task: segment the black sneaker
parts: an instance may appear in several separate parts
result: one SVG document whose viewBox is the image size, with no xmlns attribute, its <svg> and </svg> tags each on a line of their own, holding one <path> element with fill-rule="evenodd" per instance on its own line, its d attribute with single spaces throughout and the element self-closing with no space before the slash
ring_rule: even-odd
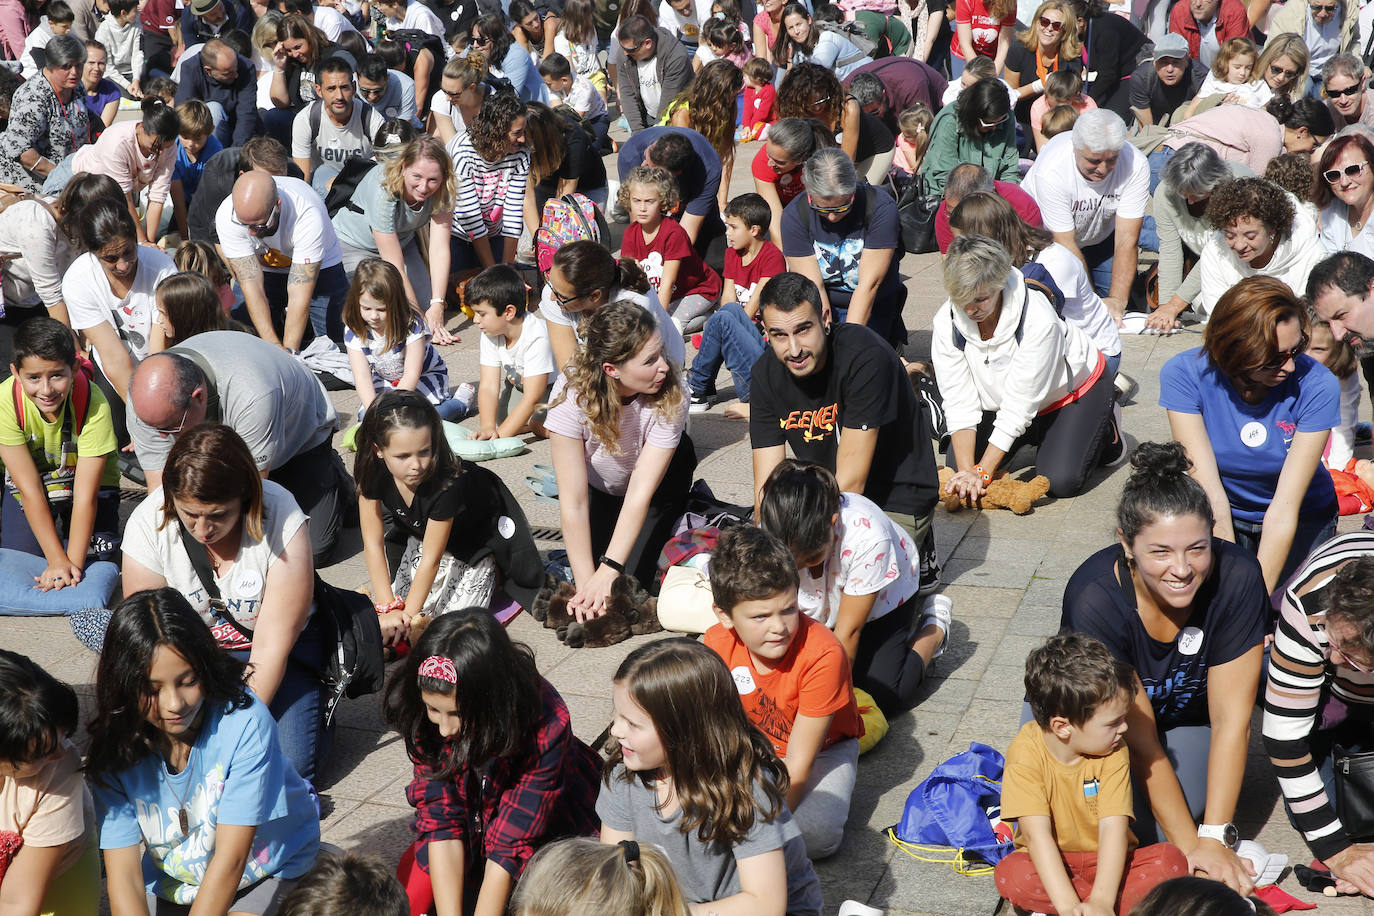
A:
<svg viewBox="0 0 1374 916">
<path fill-rule="evenodd" d="M 710 410 L 714 405 L 716 401 L 716 396 L 714 393 L 708 394 L 699 394 L 693 393 L 690 398 L 689 405 L 689 414 L 703 413 Z"/>
<path fill-rule="evenodd" d="M 1112 406 L 1112 414 L 1110 426 L 1110 438 L 1104 443 L 1102 452 L 1099 460 L 1102 467 L 1115 468 L 1125 463 L 1128 457 L 1125 439 L 1122 430 L 1122 411 L 1119 403 L 1114 402 Z"/>
</svg>

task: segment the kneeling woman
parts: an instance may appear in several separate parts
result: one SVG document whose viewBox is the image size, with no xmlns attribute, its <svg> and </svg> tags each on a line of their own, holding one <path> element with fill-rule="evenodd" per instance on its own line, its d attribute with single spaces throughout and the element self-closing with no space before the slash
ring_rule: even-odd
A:
<svg viewBox="0 0 1374 916">
<path fill-rule="evenodd" d="M 957 470 L 946 490 L 975 504 L 1003 461 L 1024 444 L 1038 445 L 1037 472 L 1048 477 L 1052 496 L 1075 496 L 1101 454 L 1105 462 L 1116 462 L 1124 453 L 1124 441 L 1112 413 L 1112 381 L 1105 358 L 1082 329 L 1059 318 L 1045 295 L 1029 288 L 1004 247 L 986 236 L 964 235 L 952 242 L 944 263 L 944 282 L 950 298 L 935 314 L 932 335 L 932 358 L 952 440 L 950 463 Z"/>
<path fill-rule="evenodd" d="M 1138 673 L 1136 695 L 1128 715 L 1127 735 L 1137 787 L 1135 832 L 1143 845 L 1168 839 L 1215 878 L 1243 880 L 1244 868 L 1226 847 L 1246 763 L 1250 718 L 1258 686 L 1268 601 L 1260 566 L 1246 550 L 1213 536 L 1213 510 L 1203 489 L 1189 474 L 1189 463 L 1181 445 L 1141 443 L 1132 459 L 1133 469 L 1117 509 L 1119 542 L 1090 556 L 1071 577 L 1065 591 L 1061 629 L 1095 636 Z"/>
<path fill-rule="evenodd" d="M 612 584 L 621 573 L 634 574 L 647 588 L 653 581 L 659 555 L 683 509 L 697 461 L 691 440 L 685 433 L 688 402 L 680 380 L 681 367 L 664 355 L 664 342 L 653 315 L 634 303 L 614 302 L 598 309 L 585 324 L 585 342 L 567 373 L 567 387 L 550 409 L 546 422 L 558 487 L 561 519 L 577 591 L 570 605 L 579 618 L 603 615 Z"/>
<path fill-rule="evenodd" d="M 310 789 L 284 756 L 270 712 L 244 685 L 244 664 L 220 649 L 209 629 L 180 593 L 168 587 L 132 594 L 114 611 L 98 665 L 95 714 L 89 726 L 92 739 L 85 767 L 95 795 L 112 913 L 272 913 L 295 881 L 313 866 L 319 847 L 318 810 Z"/>
<path fill-rule="evenodd" d="M 1339 382 L 1325 367 L 1304 353 L 1308 343 L 1308 313 L 1296 295 L 1281 280 L 1250 276 L 1222 295 L 1205 331 L 1203 346 L 1174 355 L 1161 370 L 1160 405 L 1167 409 L 1172 438 L 1183 445 L 1192 464 L 1191 473 L 1207 493 L 1215 520 L 1214 534 L 1225 540 L 1236 542 L 1258 556 L 1269 592 L 1281 585 L 1315 546 L 1334 535 L 1338 504 L 1330 476 L 1319 463 L 1331 430 L 1340 423 Z"/>
</svg>

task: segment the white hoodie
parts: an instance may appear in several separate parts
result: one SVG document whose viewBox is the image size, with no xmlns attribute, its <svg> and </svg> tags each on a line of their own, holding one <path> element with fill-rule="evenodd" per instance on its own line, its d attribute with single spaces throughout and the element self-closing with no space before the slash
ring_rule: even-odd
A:
<svg viewBox="0 0 1374 916">
<path fill-rule="evenodd" d="M 1100 362 L 1101 354 L 1085 332 L 1061 320 L 1044 294 L 1026 288 L 1020 271 L 1012 268 L 1003 290 L 1001 312 L 993 338 L 983 341 L 975 322 L 947 299 L 933 318 L 932 356 L 949 431 L 977 428 L 985 411 L 997 413 L 988 444 L 1007 452 L 1042 409 L 1084 384 Z M 963 336 L 964 346 L 961 352 L 955 341 L 955 328 Z M 1019 343 L 1016 334 L 1025 308 L 1026 312 Z"/>
<path fill-rule="evenodd" d="M 1256 269 L 1238 259 L 1226 243 L 1224 235 L 1220 230 L 1212 232 L 1200 255 L 1201 291 L 1196 310 L 1205 316 L 1210 315 L 1222 295 L 1242 279 L 1256 275 L 1276 278 L 1287 284 L 1297 296 L 1305 295 L 1308 276 L 1315 265 L 1326 256 L 1310 217 L 1304 213 L 1302 206 L 1293 196 L 1288 195 L 1296 213 L 1289 237 L 1277 245 L 1273 255 L 1265 267 Z"/>
</svg>

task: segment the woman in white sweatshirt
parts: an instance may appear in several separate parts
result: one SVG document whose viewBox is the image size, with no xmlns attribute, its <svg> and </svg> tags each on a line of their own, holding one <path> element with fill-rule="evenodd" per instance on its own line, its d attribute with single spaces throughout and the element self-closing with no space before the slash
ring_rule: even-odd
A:
<svg viewBox="0 0 1374 916">
<path fill-rule="evenodd" d="M 1126 455 L 1117 412 L 1114 416 L 1111 377 L 1104 357 L 1084 330 L 1062 321 L 1046 294 L 1027 284 L 1002 245 L 982 235 L 964 235 L 954 240 L 944 261 L 943 278 L 949 298 L 936 313 L 933 323 L 932 357 L 951 437 L 950 464 L 957 471 L 945 489 L 971 503 L 977 502 L 1000 465 L 1022 445 L 1037 445 L 1036 471 L 1049 479 L 1052 496 L 1075 496 L 1096 463 L 1118 464 Z"/>
<path fill-rule="evenodd" d="M 1310 270 L 1326 255 L 1311 220 L 1301 215 L 1297 199 L 1264 178 L 1248 177 L 1223 182 L 1210 194 L 1206 215 L 1216 230 L 1206 243 L 1200 256 L 1201 288 L 1198 309 L 1203 315 L 1210 315 L 1222 295 L 1246 277 L 1269 276 L 1282 281 L 1299 295 L 1305 290 Z"/>
</svg>

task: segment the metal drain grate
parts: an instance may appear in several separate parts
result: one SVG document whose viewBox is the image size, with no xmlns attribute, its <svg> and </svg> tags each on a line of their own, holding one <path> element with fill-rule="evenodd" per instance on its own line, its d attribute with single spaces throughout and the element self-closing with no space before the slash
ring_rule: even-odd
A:
<svg viewBox="0 0 1374 916">
<path fill-rule="evenodd" d="M 552 527 L 534 527 L 530 530 L 535 540 L 554 541 L 562 541 L 562 536 L 561 529 Z"/>
</svg>

